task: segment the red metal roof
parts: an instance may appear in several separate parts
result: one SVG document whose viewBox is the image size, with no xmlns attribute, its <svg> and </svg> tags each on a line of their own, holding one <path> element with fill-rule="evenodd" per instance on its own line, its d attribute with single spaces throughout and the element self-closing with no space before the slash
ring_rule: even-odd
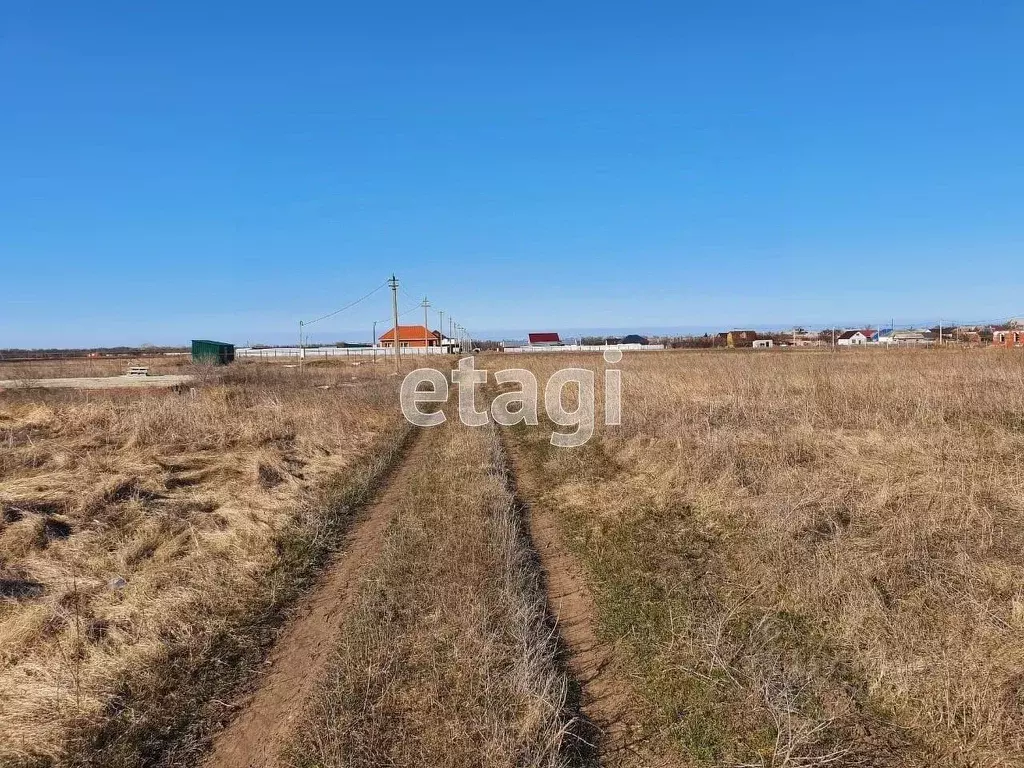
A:
<svg viewBox="0 0 1024 768">
<path fill-rule="evenodd" d="M 550 332 L 542 332 L 538 333 L 529 333 L 529 343 L 558 343 L 560 340 L 558 333 Z"/>
<path fill-rule="evenodd" d="M 436 331 L 428 331 L 424 325 L 399 325 L 399 341 L 422 341 L 426 338 L 431 339 L 440 339 L 440 334 Z M 394 341 L 394 329 L 390 329 L 379 337 L 379 341 Z"/>
</svg>

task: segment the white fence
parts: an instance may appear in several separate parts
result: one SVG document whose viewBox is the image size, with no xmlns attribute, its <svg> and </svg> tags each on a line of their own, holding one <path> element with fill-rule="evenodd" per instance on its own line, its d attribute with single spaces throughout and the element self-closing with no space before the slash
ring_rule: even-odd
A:
<svg viewBox="0 0 1024 768">
<path fill-rule="evenodd" d="M 568 344 L 559 346 L 535 346 L 507 347 L 503 349 L 505 353 L 547 353 L 570 352 L 602 352 L 612 349 L 627 351 L 654 351 L 666 349 L 662 344 L 624 344 L 602 345 L 587 345 Z"/>
<path fill-rule="evenodd" d="M 265 360 L 296 360 L 300 358 L 300 351 L 303 359 L 316 359 L 340 357 L 346 358 L 351 357 L 380 359 L 393 357 L 394 351 L 389 347 L 335 347 L 305 347 L 301 349 L 294 347 L 266 348 L 235 348 L 235 359 L 241 358 Z M 454 350 L 448 345 L 440 347 L 401 347 L 401 356 L 412 355 L 433 355 L 452 354 Z M 457 345 L 454 351 L 458 351 Z"/>
<path fill-rule="evenodd" d="M 509 353 L 601 352 L 610 349 L 617 349 L 625 351 L 655 351 L 665 349 L 664 345 L 655 344 L 580 345 L 567 344 L 560 346 L 535 346 L 507 347 L 502 351 Z M 301 351 L 305 360 L 331 358 L 363 358 L 382 359 L 394 357 L 394 350 L 389 347 L 335 347 L 305 347 Z M 251 359 L 286 362 L 299 360 L 301 350 L 296 347 L 258 348 L 243 348 L 235 349 L 235 359 Z M 401 355 L 441 355 L 462 353 L 458 345 L 439 347 L 401 347 Z"/>
</svg>

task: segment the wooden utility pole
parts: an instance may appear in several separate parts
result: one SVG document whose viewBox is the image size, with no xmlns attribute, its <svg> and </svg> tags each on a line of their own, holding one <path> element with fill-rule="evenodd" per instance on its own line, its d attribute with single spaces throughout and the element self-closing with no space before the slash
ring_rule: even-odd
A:
<svg viewBox="0 0 1024 768">
<path fill-rule="evenodd" d="M 395 372 L 399 374 L 401 369 L 400 362 L 400 357 L 399 330 L 398 321 L 399 319 L 397 293 L 399 282 L 393 273 L 388 283 L 392 291 L 393 319 L 393 345 L 395 356 Z"/>
<path fill-rule="evenodd" d="M 444 346 L 443 341 L 444 337 L 443 332 L 444 325 L 443 324 L 444 312 L 442 309 L 439 313 L 439 331 L 440 337 L 439 341 L 441 345 L 441 351 L 444 352 Z"/>
<path fill-rule="evenodd" d="M 303 367 L 304 356 L 303 351 L 303 321 L 299 320 L 299 344 L 298 348 L 300 372 L 302 371 Z"/>
<path fill-rule="evenodd" d="M 430 335 L 428 323 L 428 309 L 431 305 L 425 296 L 421 304 L 424 311 L 424 332 L 425 354 L 429 353 L 429 335 Z"/>
</svg>

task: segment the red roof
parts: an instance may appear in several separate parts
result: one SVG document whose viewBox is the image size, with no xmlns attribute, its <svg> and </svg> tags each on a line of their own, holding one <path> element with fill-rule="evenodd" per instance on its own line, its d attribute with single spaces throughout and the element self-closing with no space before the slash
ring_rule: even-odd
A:
<svg viewBox="0 0 1024 768">
<path fill-rule="evenodd" d="M 530 343 L 560 343 L 560 339 L 558 333 L 550 332 L 542 332 L 538 333 L 529 333 L 528 335 Z"/>
<path fill-rule="evenodd" d="M 440 333 L 436 331 L 428 331 L 424 325 L 399 325 L 399 341 L 423 341 L 425 338 L 430 339 L 440 339 Z M 394 329 L 390 329 L 379 337 L 379 341 L 394 341 Z"/>
</svg>

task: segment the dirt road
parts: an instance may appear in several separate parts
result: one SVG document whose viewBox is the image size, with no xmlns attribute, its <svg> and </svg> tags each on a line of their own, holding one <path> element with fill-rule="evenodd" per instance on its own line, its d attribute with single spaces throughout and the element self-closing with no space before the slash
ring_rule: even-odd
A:
<svg viewBox="0 0 1024 768">
<path fill-rule="evenodd" d="M 211 768 L 270 768 L 279 765 L 279 756 L 325 668 L 336 645 L 343 621 L 357 594 L 362 572 L 379 553 L 388 525 L 396 513 L 396 501 L 401 489 L 415 473 L 415 469 L 429 458 L 431 440 L 425 432 L 414 436 L 414 443 L 373 504 L 366 508 L 352 527 L 318 587 L 304 600 L 296 617 L 282 635 L 268 659 L 267 670 L 232 722 L 215 737 L 211 752 L 203 764 Z"/>
<path fill-rule="evenodd" d="M 213 746 L 203 765 L 209 768 L 277 768 L 282 749 L 289 744 L 320 679 L 324 676 L 346 619 L 356 602 L 362 572 L 379 556 L 390 523 L 398 513 L 399 502 L 415 475 L 438 452 L 433 430 L 425 430 L 415 437 L 415 442 L 374 503 L 363 512 L 316 589 L 306 599 L 270 655 L 266 671 L 232 722 L 215 737 Z M 529 535 L 539 556 L 550 609 L 569 654 L 569 667 L 582 690 L 581 711 L 597 730 L 586 737 L 596 741 L 596 752 L 583 762 L 619 768 L 663 765 L 644 750 L 640 733 L 641 717 L 631 699 L 631 687 L 615 672 L 614 647 L 601 641 L 597 629 L 597 612 L 584 569 L 564 543 L 556 514 L 533 500 L 543 498 L 528 473 L 518 476 L 515 447 L 510 452 L 510 482 L 528 522 Z"/>
<path fill-rule="evenodd" d="M 564 541 L 557 514 L 543 504 L 543 493 L 532 474 L 525 470 L 526 463 L 514 441 L 506 441 L 506 447 L 511 461 L 516 493 L 528 522 L 529 535 L 539 556 L 550 610 L 554 617 L 558 631 L 569 652 L 569 669 L 582 688 L 581 711 L 597 729 L 596 760 L 601 766 L 656 768 L 676 765 L 671 759 L 651 754 L 645 747 L 642 731 L 643 716 L 631 695 L 630 685 L 615 669 L 615 647 L 600 638 L 598 631 L 598 613 L 585 570 Z"/>
</svg>

